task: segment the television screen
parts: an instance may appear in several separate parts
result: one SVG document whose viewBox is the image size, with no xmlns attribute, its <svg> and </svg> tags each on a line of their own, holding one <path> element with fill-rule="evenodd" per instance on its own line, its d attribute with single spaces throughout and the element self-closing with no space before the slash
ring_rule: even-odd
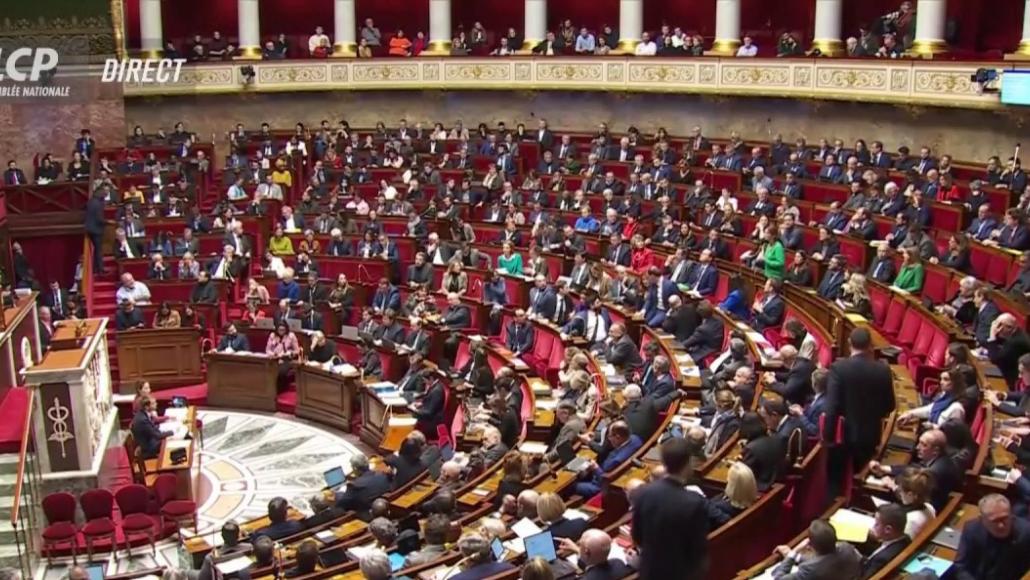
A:
<svg viewBox="0 0 1030 580">
<path fill-rule="evenodd" d="M 1018 105 L 1030 105 L 1030 70 L 1016 70 L 1012 71 L 1005 71 L 1001 80 L 1001 100 L 1003 104 Z"/>
</svg>

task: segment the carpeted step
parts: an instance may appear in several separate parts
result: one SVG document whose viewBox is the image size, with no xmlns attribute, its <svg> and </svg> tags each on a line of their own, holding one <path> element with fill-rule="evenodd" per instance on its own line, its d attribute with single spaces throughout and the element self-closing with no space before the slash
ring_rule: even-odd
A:
<svg viewBox="0 0 1030 580">
<path fill-rule="evenodd" d="M 29 392 L 26 388 L 15 387 L 8 390 L 7 394 L 0 404 L 0 417 L 4 417 L 0 424 L 0 453 L 20 453 L 21 439 L 24 428 L 24 423 L 27 419 L 27 407 Z"/>
</svg>

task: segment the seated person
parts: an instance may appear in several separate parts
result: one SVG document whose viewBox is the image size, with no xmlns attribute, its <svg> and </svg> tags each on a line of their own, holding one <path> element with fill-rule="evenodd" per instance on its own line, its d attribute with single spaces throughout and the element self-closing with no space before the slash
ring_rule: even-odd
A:
<svg viewBox="0 0 1030 580">
<path fill-rule="evenodd" d="M 584 531 L 577 543 L 566 537 L 560 541 L 560 548 L 576 555 L 579 568 L 582 572 L 581 578 L 593 580 L 605 579 L 610 580 L 617 580 L 631 575 L 634 571 L 627 563 L 618 558 L 610 557 L 611 552 L 612 538 L 605 531 L 597 529 L 589 529 Z M 527 563 L 527 567 L 538 561 L 543 562 L 542 557 Z M 547 568 L 547 573 L 551 573 L 550 564 L 546 562 Z M 530 577 L 524 571 L 523 578 Z"/>
<path fill-rule="evenodd" d="M 248 338 L 244 335 L 240 334 L 237 327 L 234 323 L 230 322 L 225 326 L 225 333 L 220 340 L 216 350 L 220 352 L 248 352 L 250 349 Z"/>
<path fill-rule="evenodd" d="M 134 416 L 131 425 L 131 430 L 138 451 L 143 459 L 154 459 L 160 454 L 162 440 L 172 435 L 172 432 L 162 432 L 158 427 L 152 416 L 156 411 L 156 406 L 154 400 L 148 396 L 141 400 L 140 408 Z"/>
<path fill-rule="evenodd" d="M 477 580 L 490 577 L 507 572 L 515 570 L 514 566 L 507 562 L 496 562 L 493 557 L 489 543 L 484 536 L 476 532 L 467 532 L 457 541 L 457 548 L 462 557 L 459 567 L 462 571 L 450 577 L 450 580 Z"/>
<path fill-rule="evenodd" d="M 407 554 L 402 567 L 407 568 L 431 562 L 447 554 L 446 540 L 451 526 L 448 518 L 440 514 L 431 514 L 426 520 L 423 526 L 422 533 L 424 543 L 420 550 Z"/>
<path fill-rule="evenodd" d="M 783 560 L 772 572 L 773 578 L 858 578 L 861 571 L 862 557 L 852 545 L 846 542 L 838 542 L 836 530 L 826 520 L 818 519 L 812 522 L 808 528 L 807 542 L 803 541 L 802 552 L 785 545 L 778 546 L 775 551 Z"/>
<path fill-rule="evenodd" d="M 544 531 L 550 531 L 555 540 L 566 538 L 576 542 L 589 526 L 587 520 L 580 518 L 572 519 L 565 517 L 566 507 L 565 503 L 557 493 L 548 492 L 541 494 L 537 502 L 537 514 Z"/>
<path fill-rule="evenodd" d="M 733 463 L 728 470 L 726 487 L 723 494 L 707 502 L 709 529 L 715 530 L 724 525 L 750 507 L 758 500 L 758 492 L 754 474 L 746 464 L 738 461 Z"/>
<path fill-rule="evenodd" d="M 377 498 L 389 492 L 392 486 L 386 474 L 370 468 L 368 458 L 362 454 L 356 454 L 351 457 L 350 462 L 351 469 L 346 486 L 342 492 L 337 492 L 335 498 L 337 507 L 343 509 L 356 512 L 359 518 L 368 519 L 372 502 Z"/>
<path fill-rule="evenodd" d="M 575 493 L 586 498 L 592 497 L 601 491 L 601 476 L 615 469 L 631 458 L 642 445 L 642 440 L 631 432 L 627 424 L 623 421 L 616 421 L 610 425 L 607 434 L 607 440 L 611 448 L 610 452 L 602 459 L 600 465 L 592 460 L 580 475 L 582 479 L 575 484 Z"/>
<path fill-rule="evenodd" d="M 289 511 L 289 505 L 286 499 L 282 497 L 274 497 L 268 504 L 267 516 L 270 523 L 268 526 L 261 528 L 254 532 L 251 536 L 252 541 L 261 536 L 266 536 L 273 540 L 278 540 L 298 533 L 303 530 L 303 525 L 300 520 L 292 520 L 288 519 Z"/>
<path fill-rule="evenodd" d="M 757 413 L 749 412 L 742 415 L 740 427 L 740 437 L 745 443 L 742 455 L 742 460 L 754 473 L 760 491 L 768 490 L 778 479 L 783 468 L 787 453 L 787 446 L 785 440 L 769 432 L 763 419 Z"/>
<path fill-rule="evenodd" d="M 923 432 L 919 437 L 916 447 L 916 455 L 918 459 L 915 465 L 927 469 L 934 477 L 934 487 L 930 502 L 936 510 L 942 509 L 947 502 L 948 496 L 951 492 L 959 490 L 964 482 L 963 473 L 948 453 L 946 448 L 947 442 L 945 434 L 941 430 L 934 429 Z M 883 477 L 885 485 L 889 488 L 896 488 L 895 478 L 902 474 L 908 465 L 884 466 L 875 460 L 870 462 L 870 471 L 874 476 Z"/>
<path fill-rule="evenodd" d="M 878 506 L 876 511 L 874 523 L 871 529 L 871 534 L 875 540 L 879 542 L 879 546 L 863 560 L 861 578 L 870 578 L 883 568 L 911 544 L 911 537 L 905 533 L 905 508 L 897 504 L 889 503 Z"/>
<path fill-rule="evenodd" d="M 287 578 L 291 578 L 306 575 L 315 572 L 319 562 L 319 543 L 312 539 L 308 539 L 301 542 L 296 551 L 294 568 L 287 570 L 284 575 Z"/>
<path fill-rule="evenodd" d="M 978 502 L 980 517 L 966 523 L 961 534 L 955 565 L 958 578 L 970 578 L 978 580 L 1014 580 L 1023 576 L 1030 567 L 1030 524 L 1025 519 L 1013 517 L 1010 501 L 1000 494 L 988 494 Z"/>
</svg>

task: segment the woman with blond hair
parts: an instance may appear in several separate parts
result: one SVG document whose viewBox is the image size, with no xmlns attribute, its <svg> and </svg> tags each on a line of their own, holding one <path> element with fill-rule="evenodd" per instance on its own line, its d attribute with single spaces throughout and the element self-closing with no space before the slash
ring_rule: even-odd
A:
<svg viewBox="0 0 1030 580">
<path fill-rule="evenodd" d="M 566 507 L 565 503 L 560 496 L 552 492 L 548 492 L 541 495 L 537 503 L 537 509 L 538 517 L 543 525 L 545 531 L 550 531 L 554 539 L 567 538 L 576 542 L 589 525 L 585 519 L 570 519 L 565 516 Z"/>
<path fill-rule="evenodd" d="M 872 319 L 873 313 L 865 275 L 857 272 L 853 272 L 842 286 L 839 300 L 840 304 L 844 308 L 846 312 L 856 313 L 868 319 Z"/>
<path fill-rule="evenodd" d="M 726 487 L 723 494 L 717 498 L 708 502 L 708 509 L 709 529 L 714 530 L 728 522 L 754 504 L 758 498 L 757 484 L 752 470 L 745 464 L 741 462 L 734 462 L 728 472 Z"/>
<path fill-rule="evenodd" d="M 904 471 L 898 480 L 895 492 L 906 512 L 906 520 L 905 534 L 914 539 L 926 525 L 936 517 L 936 512 L 930 501 L 932 495 L 934 484 L 933 476 L 927 469 L 911 467 Z"/>
</svg>

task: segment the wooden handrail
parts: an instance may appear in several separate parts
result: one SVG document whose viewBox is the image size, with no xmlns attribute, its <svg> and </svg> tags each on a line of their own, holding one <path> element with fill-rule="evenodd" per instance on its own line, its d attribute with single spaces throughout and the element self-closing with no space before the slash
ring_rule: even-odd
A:
<svg viewBox="0 0 1030 580">
<path fill-rule="evenodd" d="M 84 244 L 83 255 L 83 272 L 80 291 L 84 299 L 84 305 L 86 310 L 87 316 L 93 315 L 93 279 L 94 275 L 93 266 L 93 251 L 92 244 L 87 236 L 82 239 Z"/>
<path fill-rule="evenodd" d="M 12 507 L 10 521 L 13 527 L 17 529 L 21 496 L 25 475 L 25 467 L 28 449 L 30 430 L 32 422 L 32 411 L 36 394 L 36 390 L 29 387 L 23 387 L 29 389 L 28 394 L 27 411 L 25 415 L 25 422 L 22 433 L 17 472 L 14 490 Z"/>
</svg>

